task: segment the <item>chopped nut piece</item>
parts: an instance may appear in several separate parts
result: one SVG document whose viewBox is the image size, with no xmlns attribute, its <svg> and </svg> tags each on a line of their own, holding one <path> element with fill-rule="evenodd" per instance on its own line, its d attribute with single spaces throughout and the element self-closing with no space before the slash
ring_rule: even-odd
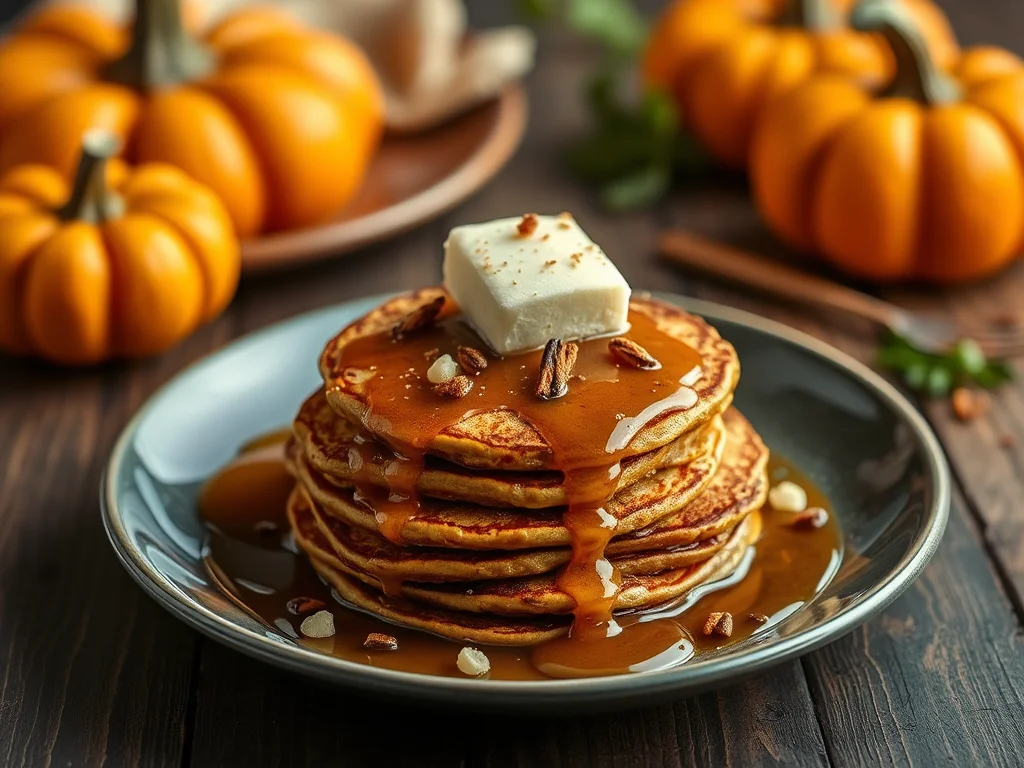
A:
<svg viewBox="0 0 1024 768">
<path fill-rule="evenodd" d="M 531 236 L 537 229 L 539 222 L 536 214 L 528 213 L 523 216 L 517 227 L 517 232 L 520 237 L 526 238 Z"/>
<path fill-rule="evenodd" d="M 961 421 L 966 422 L 983 415 L 988 410 L 988 399 L 984 394 L 962 387 L 957 387 L 952 394 L 952 406 L 955 416 Z"/>
<path fill-rule="evenodd" d="M 616 337 L 609 341 L 608 348 L 611 355 L 615 361 L 633 368 L 645 370 L 654 370 L 661 367 L 661 363 L 641 346 L 630 340 L 623 337 Z"/>
<path fill-rule="evenodd" d="M 467 395 L 473 389 L 473 379 L 461 374 L 438 384 L 434 387 L 434 391 L 441 396 L 448 399 L 458 399 Z"/>
<path fill-rule="evenodd" d="M 776 511 L 797 513 L 804 511 L 807 506 L 807 498 L 806 491 L 800 486 L 790 481 L 785 480 L 769 490 L 769 503 Z"/>
<path fill-rule="evenodd" d="M 767 623 L 771 618 L 765 614 L 761 614 L 749 613 L 748 618 L 760 624 Z"/>
<path fill-rule="evenodd" d="M 814 530 L 822 527 L 827 523 L 829 516 L 828 511 L 820 507 L 810 507 L 801 512 L 793 519 L 792 524 L 795 528 L 806 530 Z"/>
<path fill-rule="evenodd" d="M 381 633 L 371 632 L 367 636 L 363 644 L 364 648 L 369 650 L 384 651 L 390 651 L 397 650 L 399 646 L 397 639 L 395 637 Z"/>
<path fill-rule="evenodd" d="M 321 610 L 316 613 L 306 617 L 302 622 L 300 626 L 300 631 L 309 638 L 325 638 L 334 636 L 335 632 L 334 618 L 332 614 L 325 610 Z"/>
<path fill-rule="evenodd" d="M 573 342 L 564 342 L 556 337 L 548 341 L 544 350 L 538 381 L 535 393 L 538 398 L 546 400 L 555 399 L 564 395 L 568 389 L 568 381 L 575 365 L 578 353 L 578 345 Z"/>
<path fill-rule="evenodd" d="M 393 338 L 400 339 L 407 335 L 433 325 L 436 321 L 445 303 L 445 296 L 439 296 L 432 301 L 422 305 L 414 310 L 392 329 Z"/>
<path fill-rule="evenodd" d="M 305 616 L 316 612 L 326 608 L 326 604 L 321 600 L 314 598 L 301 596 L 290 599 L 286 605 L 288 611 L 292 614 L 298 616 Z"/>
<path fill-rule="evenodd" d="M 433 384 L 441 384 L 453 378 L 459 374 L 459 366 L 448 353 L 437 358 L 428 369 L 427 374 L 428 381 Z"/>
<path fill-rule="evenodd" d="M 716 634 L 727 638 L 732 636 L 733 628 L 733 618 L 730 612 L 712 612 L 705 623 L 703 630 L 705 635 L 709 635 Z"/>
<path fill-rule="evenodd" d="M 457 350 L 458 361 L 463 370 L 469 374 L 475 374 L 487 368 L 488 363 L 487 359 L 482 352 L 474 348 L 466 346 L 459 346 Z"/>
<path fill-rule="evenodd" d="M 434 361 L 440 356 L 440 349 L 434 348 L 424 352 L 424 357 L 427 361 L 432 363 Z"/>
<path fill-rule="evenodd" d="M 342 376 L 347 383 L 354 385 L 359 385 L 372 378 L 376 375 L 376 370 L 372 368 L 366 369 L 348 367 L 343 372 Z"/>
<path fill-rule="evenodd" d="M 469 676 L 480 676 L 486 674 L 490 669 L 490 662 L 487 656 L 477 648 L 465 647 L 460 650 L 457 659 L 457 666 L 460 671 Z"/>
</svg>

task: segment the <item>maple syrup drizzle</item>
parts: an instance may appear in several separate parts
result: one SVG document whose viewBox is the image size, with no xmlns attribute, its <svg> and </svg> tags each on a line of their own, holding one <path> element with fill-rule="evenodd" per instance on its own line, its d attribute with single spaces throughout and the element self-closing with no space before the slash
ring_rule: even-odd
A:
<svg viewBox="0 0 1024 768">
<path fill-rule="evenodd" d="M 387 444 L 394 453 L 384 477 L 388 488 L 376 486 L 362 456 L 357 467 L 350 464 L 358 495 L 374 513 L 383 536 L 400 545 L 402 528 L 420 512 L 416 484 L 432 442 L 439 434 L 475 413 L 509 408 L 538 430 L 550 448 L 550 467 L 563 472 L 567 501 L 563 521 L 571 536 L 573 558 L 557 578 L 557 586 L 575 601 L 572 635 L 581 640 L 592 640 L 619 632 L 611 615 L 621 578 L 603 552 L 615 532 L 615 519 L 604 509 L 617 488 L 620 463 L 633 437 L 654 419 L 666 413 L 692 408 L 698 400 L 693 386 L 700 377 L 701 358 L 695 350 L 659 329 L 656 322 L 641 312 L 631 311 L 629 337 L 661 362 L 658 370 L 641 370 L 617 365 L 608 352 L 608 339 L 582 341 L 567 395 L 552 401 L 540 400 L 534 392 L 541 363 L 542 350 L 487 361 L 489 366 L 474 378 L 474 387 L 466 397 L 448 401 L 437 394 L 425 377 L 430 352 L 455 356 L 460 344 L 484 350 L 485 345 L 457 315 L 397 340 L 389 330 L 356 338 L 344 345 L 334 363 L 336 379 L 348 373 L 363 380 L 362 424 L 366 431 Z M 401 590 L 391 583 L 392 593 Z"/>
<path fill-rule="evenodd" d="M 462 644 L 385 621 L 342 604 L 318 576 L 305 556 L 296 548 L 285 513 L 285 503 L 294 486 L 283 461 L 287 431 L 260 439 L 207 481 L 198 498 L 199 513 L 208 530 L 205 563 L 209 575 L 227 597 L 274 630 L 310 648 L 351 661 L 402 671 L 461 677 L 455 661 Z M 762 513 L 764 527 L 761 539 L 750 549 L 736 572 L 717 582 L 698 586 L 679 602 L 644 612 L 618 616 L 619 634 L 582 647 L 572 639 L 558 639 L 532 647 L 483 647 L 491 663 L 491 680 L 541 680 L 556 677 L 637 673 L 676 666 L 709 651 L 743 642 L 752 635 L 771 632 L 774 624 L 792 613 L 829 583 L 841 558 L 841 533 L 831 512 L 824 527 L 809 530 L 793 527 L 794 515 L 767 510 Z M 335 616 L 336 636 L 323 639 L 304 638 L 298 630 L 302 619 L 288 610 L 288 603 L 299 596 L 323 601 Z M 806 488 L 809 505 L 832 510 L 827 498 L 793 466 L 773 454 L 768 471 L 774 482 L 787 478 Z M 703 624 L 712 611 L 731 611 L 736 626 L 730 638 L 703 635 Z M 400 647 L 395 651 L 369 651 L 362 645 L 371 631 L 395 637 Z M 762 624 L 750 618 L 751 613 L 767 615 L 770 621 Z"/>
</svg>

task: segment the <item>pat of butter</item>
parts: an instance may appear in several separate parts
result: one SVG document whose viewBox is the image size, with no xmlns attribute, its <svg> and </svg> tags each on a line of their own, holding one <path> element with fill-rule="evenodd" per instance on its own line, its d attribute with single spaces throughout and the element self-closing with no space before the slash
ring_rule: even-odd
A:
<svg viewBox="0 0 1024 768">
<path fill-rule="evenodd" d="M 630 286 L 600 248 L 592 242 L 570 215 L 516 217 L 453 228 L 445 244 L 444 285 L 474 328 L 497 353 L 504 355 L 543 347 L 550 338 L 577 339 L 624 331 L 627 326 Z"/>
</svg>

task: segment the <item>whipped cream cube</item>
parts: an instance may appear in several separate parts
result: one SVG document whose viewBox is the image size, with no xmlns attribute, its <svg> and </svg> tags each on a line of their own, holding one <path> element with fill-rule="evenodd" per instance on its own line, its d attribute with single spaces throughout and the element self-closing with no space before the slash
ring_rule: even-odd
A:
<svg viewBox="0 0 1024 768">
<path fill-rule="evenodd" d="M 472 326 L 497 353 L 506 355 L 543 347 L 550 338 L 577 339 L 621 332 L 626 329 L 630 288 L 616 267 L 569 214 L 542 216 L 529 215 L 452 228 L 445 245 L 444 285 Z"/>
</svg>

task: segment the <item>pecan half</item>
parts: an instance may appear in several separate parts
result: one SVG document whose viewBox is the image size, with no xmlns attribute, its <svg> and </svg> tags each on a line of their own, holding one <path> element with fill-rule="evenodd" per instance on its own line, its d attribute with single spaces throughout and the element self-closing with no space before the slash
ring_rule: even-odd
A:
<svg viewBox="0 0 1024 768">
<path fill-rule="evenodd" d="M 533 213 L 526 213 L 517 225 L 517 232 L 520 237 L 526 238 L 531 236 L 536 230 L 539 224 L 538 216 Z"/>
<path fill-rule="evenodd" d="M 381 633 L 371 632 L 367 636 L 363 644 L 364 648 L 369 650 L 384 651 L 390 651 L 397 650 L 399 646 L 397 639 L 395 637 Z"/>
<path fill-rule="evenodd" d="M 484 354 L 479 350 L 475 348 L 466 346 L 459 346 L 457 350 L 457 359 L 459 364 L 464 371 L 469 374 L 475 374 L 487 368 L 488 362 Z"/>
<path fill-rule="evenodd" d="M 297 616 L 311 615 L 326 608 L 326 604 L 321 600 L 314 598 L 301 596 L 290 599 L 286 605 L 288 612 Z"/>
<path fill-rule="evenodd" d="M 730 612 L 712 612 L 705 623 L 703 630 L 705 635 L 709 635 L 716 634 L 727 638 L 731 636 L 733 632 L 733 618 Z"/>
<path fill-rule="evenodd" d="M 623 337 L 617 337 L 610 340 L 608 346 L 609 352 L 615 361 L 633 368 L 648 370 L 658 369 L 662 366 L 659 361 L 637 343 Z"/>
<path fill-rule="evenodd" d="M 434 387 L 434 391 L 441 396 L 448 399 L 458 399 L 467 395 L 473 387 L 473 380 L 464 375 L 460 374 L 438 384 Z"/>
<path fill-rule="evenodd" d="M 439 296 L 433 300 L 418 307 L 392 328 L 392 335 L 396 340 L 427 327 L 432 326 L 436 321 L 445 303 L 445 296 Z"/>
<path fill-rule="evenodd" d="M 793 527 L 804 530 L 812 530 L 820 528 L 827 523 L 829 516 L 826 509 L 819 507 L 809 507 L 795 516 L 792 521 Z"/>
<path fill-rule="evenodd" d="M 555 399 L 564 395 L 568 390 L 568 382 L 577 359 L 578 351 L 578 345 L 573 342 L 564 342 L 560 339 L 555 338 L 548 340 L 543 353 L 539 376 L 535 393 L 538 398 L 546 400 Z"/>
</svg>

